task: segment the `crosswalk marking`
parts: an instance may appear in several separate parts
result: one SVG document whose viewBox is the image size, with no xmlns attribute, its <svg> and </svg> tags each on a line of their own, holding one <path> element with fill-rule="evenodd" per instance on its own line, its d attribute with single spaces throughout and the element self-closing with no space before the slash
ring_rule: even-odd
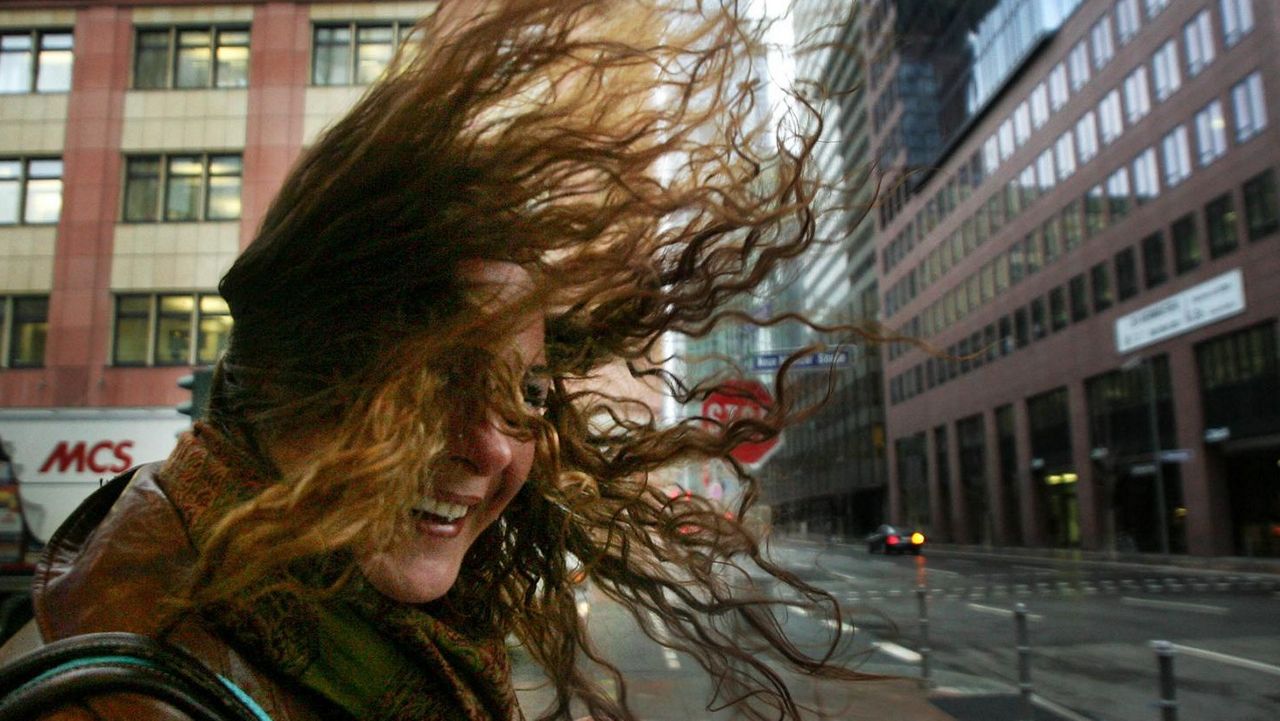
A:
<svg viewBox="0 0 1280 721">
<path fill-rule="evenodd" d="M 1122 604 L 1133 606 L 1185 611 L 1215 615 L 1226 615 L 1230 614 L 1230 609 L 1224 607 L 1193 603 L 1170 601 L 1163 601 L 1151 599 L 1143 599 L 1125 596 L 1120 599 Z"/>
<path fill-rule="evenodd" d="M 872 645 L 878 650 L 897 659 L 911 663 L 917 663 L 921 660 L 921 656 L 918 652 L 888 641 L 876 641 Z"/>
</svg>

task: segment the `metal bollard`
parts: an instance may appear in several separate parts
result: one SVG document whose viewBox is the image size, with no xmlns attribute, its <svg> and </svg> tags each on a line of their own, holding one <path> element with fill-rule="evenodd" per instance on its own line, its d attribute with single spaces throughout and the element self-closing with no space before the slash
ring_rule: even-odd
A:
<svg viewBox="0 0 1280 721">
<path fill-rule="evenodd" d="M 921 660 L 921 686 L 928 689 L 932 686 L 930 665 L 929 630 L 929 624 L 927 610 L 927 589 L 921 585 L 916 587 L 916 594 L 918 602 L 918 608 L 920 635 L 919 642 L 919 652 Z"/>
<path fill-rule="evenodd" d="M 1173 659 L 1175 651 L 1173 644 L 1167 641 L 1159 640 L 1150 643 L 1156 654 L 1159 670 L 1159 687 L 1160 697 L 1158 704 L 1161 711 L 1161 721 L 1177 721 L 1177 716 L 1176 686 L 1173 668 Z"/>
<path fill-rule="evenodd" d="M 1014 606 L 1016 649 L 1018 657 L 1018 670 L 1020 697 L 1021 701 L 1019 721 L 1034 721 L 1034 709 L 1032 701 L 1033 690 L 1031 680 L 1030 651 L 1026 604 L 1019 602 Z"/>
</svg>

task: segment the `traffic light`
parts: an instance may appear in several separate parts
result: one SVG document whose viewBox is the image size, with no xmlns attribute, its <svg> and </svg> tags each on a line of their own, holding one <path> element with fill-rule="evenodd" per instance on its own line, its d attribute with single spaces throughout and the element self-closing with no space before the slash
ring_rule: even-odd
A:
<svg viewBox="0 0 1280 721">
<path fill-rule="evenodd" d="M 180 377 L 177 382 L 178 386 L 191 391 L 191 399 L 180 403 L 177 407 L 178 412 L 191 416 L 193 421 L 202 419 L 208 406 L 213 372 L 212 367 L 198 367 L 190 374 Z"/>
</svg>

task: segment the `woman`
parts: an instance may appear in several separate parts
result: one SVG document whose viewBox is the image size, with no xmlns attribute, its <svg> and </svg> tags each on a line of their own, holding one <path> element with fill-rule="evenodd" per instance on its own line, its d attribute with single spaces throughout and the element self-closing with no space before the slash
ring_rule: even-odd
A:
<svg viewBox="0 0 1280 721">
<path fill-rule="evenodd" d="M 668 504 L 652 475 L 682 460 L 726 459 L 734 445 L 775 433 L 788 420 L 785 397 L 768 417 L 713 426 L 695 419 L 662 429 L 644 404 L 604 394 L 589 381 L 605 364 L 625 362 L 635 376 L 656 379 L 682 403 L 705 397 L 713 383 L 690 388 L 659 372 L 659 337 L 668 332 L 701 336 L 734 313 L 723 309 L 812 243 L 814 185 L 804 171 L 817 132 L 770 133 L 746 70 L 762 51 L 757 27 L 728 8 L 588 0 L 511 0 L 490 5 L 456 2 L 418 26 L 414 42 L 348 114 L 304 154 L 269 211 L 258 235 L 219 285 L 235 320 L 229 348 L 217 369 L 209 412 L 162 465 L 141 467 L 88 502 L 58 534 L 36 578 L 35 607 L 44 641 L 90 631 L 129 630 L 165 638 L 240 685 L 276 719 L 521 719 L 511 683 L 506 639 L 514 639 L 546 671 L 557 695 L 541 718 L 569 718 L 571 702 L 599 719 L 633 719 L 624 696 L 605 693 L 579 657 L 626 681 L 593 651 L 573 600 L 574 564 L 666 644 L 695 657 L 748 718 L 800 717 L 785 685 L 758 653 L 770 646 L 799 670 L 845 679 L 859 676 L 801 652 L 781 632 L 769 601 L 735 586 L 724 564 L 752 563 L 797 591 L 791 603 L 835 605 L 831 598 L 769 564 L 744 526 L 703 502 Z M 58 719 L 168 718 L 141 699 L 119 696 L 60 713 Z M 745 647 L 737 634 L 746 627 L 765 643 Z"/>
</svg>

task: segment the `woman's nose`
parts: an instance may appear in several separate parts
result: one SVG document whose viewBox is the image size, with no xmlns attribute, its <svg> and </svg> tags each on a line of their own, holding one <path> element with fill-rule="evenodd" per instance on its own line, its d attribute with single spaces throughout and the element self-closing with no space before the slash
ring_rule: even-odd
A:
<svg viewBox="0 0 1280 721">
<path fill-rule="evenodd" d="M 453 440 L 454 445 L 451 449 L 451 456 L 464 464 L 474 473 L 485 476 L 497 475 L 510 465 L 514 456 L 514 444 L 521 442 L 503 430 L 503 425 L 500 419 L 489 417 L 463 424 Z"/>
</svg>

